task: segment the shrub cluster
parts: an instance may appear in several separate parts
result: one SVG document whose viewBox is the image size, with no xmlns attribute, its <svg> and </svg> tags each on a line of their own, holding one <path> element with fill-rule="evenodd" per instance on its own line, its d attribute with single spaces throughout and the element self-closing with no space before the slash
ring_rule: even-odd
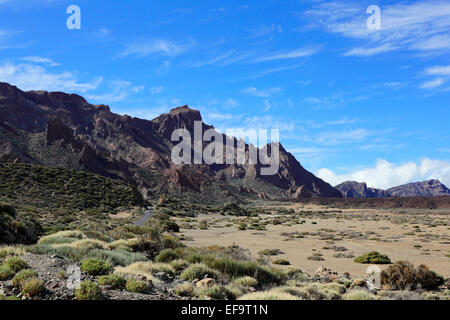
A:
<svg viewBox="0 0 450 320">
<path fill-rule="evenodd" d="M 90 275 L 97 276 L 102 275 L 106 275 L 110 273 L 114 270 L 113 266 L 109 263 L 100 259 L 94 258 L 92 259 L 87 259 L 82 261 L 81 264 L 81 271 L 88 273 Z"/>
<path fill-rule="evenodd" d="M 433 271 L 429 270 L 428 266 L 422 265 L 416 268 L 410 262 L 404 261 L 399 261 L 389 267 L 381 273 L 381 283 L 393 290 L 413 290 L 419 287 L 430 290 L 435 288 L 445 283 L 444 278 Z"/>
<path fill-rule="evenodd" d="M 392 262 L 391 261 L 388 257 L 388 256 L 382 254 L 376 251 L 371 251 L 373 252 L 366 253 L 354 259 L 354 262 L 358 263 L 367 264 L 389 264 Z"/>
</svg>

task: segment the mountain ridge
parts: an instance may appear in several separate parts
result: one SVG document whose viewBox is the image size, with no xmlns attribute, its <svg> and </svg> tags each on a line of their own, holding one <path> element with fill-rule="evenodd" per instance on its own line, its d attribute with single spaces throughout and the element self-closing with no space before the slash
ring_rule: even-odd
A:
<svg viewBox="0 0 450 320">
<path fill-rule="evenodd" d="M 113 113 L 108 106 L 90 104 L 80 95 L 57 92 L 35 91 L 26 92 L 6 83 L 0 83 L 0 162 L 20 162 L 51 167 L 60 167 L 87 171 L 111 178 L 121 179 L 137 187 L 146 200 L 166 193 L 187 195 L 191 201 L 207 201 L 213 199 L 219 202 L 228 201 L 244 201 L 248 198 L 258 199 L 316 197 L 342 197 L 340 192 L 302 167 L 296 159 L 279 144 L 280 154 L 280 168 L 276 175 L 264 176 L 259 174 L 260 165 L 215 164 L 177 165 L 171 161 L 171 150 L 174 144 L 170 139 L 173 130 L 183 128 L 192 133 L 195 121 L 201 121 L 202 129 L 206 130 L 214 127 L 203 123 L 200 111 L 191 109 L 187 106 L 178 107 L 151 120 L 141 119 Z M 238 139 L 221 134 L 224 141 L 231 139 L 235 147 Z M 245 145 L 247 158 L 250 146 Z"/>
<path fill-rule="evenodd" d="M 346 181 L 334 187 L 342 193 L 342 195 L 347 198 L 376 198 L 399 197 L 418 197 L 441 196 L 450 195 L 450 189 L 449 189 L 437 179 L 432 179 L 423 181 L 409 183 L 390 188 L 386 190 L 367 187 L 365 182 L 360 183 L 355 181 Z"/>
</svg>

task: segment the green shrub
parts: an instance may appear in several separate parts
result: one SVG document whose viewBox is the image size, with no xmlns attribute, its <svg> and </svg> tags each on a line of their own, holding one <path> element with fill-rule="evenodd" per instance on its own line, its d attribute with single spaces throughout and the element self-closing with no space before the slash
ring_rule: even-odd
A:
<svg viewBox="0 0 450 320">
<path fill-rule="evenodd" d="M 259 284 L 258 283 L 257 279 L 254 278 L 249 276 L 243 276 L 245 277 L 241 277 L 234 280 L 233 283 L 239 286 L 248 287 L 255 287 Z"/>
<path fill-rule="evenodd" d="M 100 276 L 98 279 L 98 284 L 102 286 L 108 286 L 112 288 L 113 289 L 124 289 L 126 285 L 126 279 L 123 277 L 119 275 L 103 275 L 105 276 Z"/>
<path fill-rule="evenodd" d="M 14 256 L 7 259 L 3 262 L 3 266 L 7 267 L 10 270 L 15 273 L 16 273 L 21 270 L 28 268 L 28 264 L 22 259 Z"/>
<path fill-rule="evenodd" d="M 37 276 L 37 272 L 31 269 L 24 269 L 17 273 L 12 280 L 12 284 L 16 287 L 21 288 L 24 282 L 32 278 L 36 278 Z"/>
<path fill-rule="evenodd" d="M 283 271 L 284 275 L 289 279 L 304 282 L 308 281 L 310 278 L 307 273 L 303 272 L 301 269 L 294 267 L 290 267 L 284 270 Z"/>
<path fill-rule="evenodd" d="M 5 213 L 12 217 L 14 217 L 16 216 L 16 212 L 14 207 L 10 204 L 5 202 L 0 201 L 0 213 Z"/>
<path fill-rule="evenodd" d="M 126 290 L 130 292 L 133 292 L 145 294 L 148 293 L 149 289 L 150 289 L 147 283 L 143 281 L 134 279 L 128 279 L 126 283 Z"/>
<path fill-rule="evenodd" d="M 263 250 L 257 253 L 260 255 L 269 255 L 273 256 L 274 255 L 278 255 L 284 253 L 279 249 L 267 249 Z"/>
<path fill-rule="evenodd" d="M 5 296 L 1 294 L 0 295 L 0 301 L 16 301 L 21 300 L 21 299 L 15 296 Z"/>
<path fill-rule="evenodd" d="M 12 271 L 8 268 L 4 266 L 0 266 L 0 281 L 4 281 L 9 280 L 14 276 L 14 272 Z"/>
<path fill-rule="evenodd" d="M 80 288 L 75 290 L 75 295 L 78 300 L 102 300 L 104 297 L 100 288 L 97 284 L 88 280 L 89 281 L 84 281 L 80 283 Z"/>
<path fill-rule="evenodd" d="M 290 265 L 290 262 L 288 260 L 282 259 L 278 259 L 271 262 L 274 264 L 281 265 Z"/>
<path fill-rule="evenodd" d="M 189 264 L 186 260 L 180 259 L 176 259 L 178 260 L 173 260 L 170 264 L 175 271 L 175 272 L 179 273 L 186 269 L 189 265 Z"/>
<path fill-rule="evenodd" d="M 197 279 L 202 279 L 206 277 L 217 279 L 218 279 L 219 275 L 219 273 L 203 264 L 195 264 L 190 266 L 181 273 L 180 278 L 187 281 L 191 281 Z"/>
<path fill-rule="evenodd" d="M 191 283 L 187 282 L 178 286 L 175 290 L 176 294 L 182 297 L 193 297 L 195 293 L 195 288 Z"/>
<path fill-rule="evenodd" d="M 376 251 L 371 251 L 373 252 L 366 253 L 354 259 L 354 262 L 358 263 L 367 264 L 389 264 L 392 262 L 391 261 L 388 257 L 388 256 L 381 254 L 380 253 Z"/>
<path fill-rule="evenodd" d="M 235 294 L 224 286 L 216 285 L 211 287 L 202 289 L 199 293 L 200 298 L 201 297 L 208 297 L 212 299 L 219 300 L 235 300 L 236 298 Z"/>
<path fill-rule="evenodd" d="M 33 297 L 36 296 L 44 290 L 44 286 L 43 281 L 37 278 L 32 278 L 25 280 L 22 284 L 22 292 L 24 295 Z"/>
<path fill-rule="evenodd" d="M 344 300 L 374 300 L 373 296 L 371 295 L 367 292 L 363 290 L 357 290 L 348 293 L 344 295 Z"/>
<path fill-rule="evenodd" d="M 180 252 L 173 249 L 164 249 L 156 256 L 154 260 L 157 262 L 165 262 L 165 263 L 173 261 L 173 260 L 181 258 L 181 254 Z"/>
<path fill-rule="evenodd" d="M 92 259 L 87 259 L 82 261 L 81 264 L 81 271 L 93 276 L 106 275 L 112 272 L 114 268 L 111 264 L 107 262 L 100 259 L 94 258 L 90 258 Z"/>
</svg>

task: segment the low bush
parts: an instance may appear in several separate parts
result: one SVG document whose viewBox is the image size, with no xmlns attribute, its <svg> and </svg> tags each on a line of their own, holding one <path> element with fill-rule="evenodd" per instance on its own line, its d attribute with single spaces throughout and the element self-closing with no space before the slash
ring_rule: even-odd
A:
<svg viewBox="0 0 450 320">
<path fill-rule="evenodd" d="M 274 255 L 278 255 L 284 253 L 279 249 L 267 249 L 263 250 L 257 253 L 260 255 L 269 255 L 273 256 Z"/>
<path fill-rule="evenodd" d="M 145 282 L 140 280 L 132 279 L 128 279 L 126 283 L 126 290 L 130 292 L 133 292 L 145 294 L 148 293 L 149 289 L 150 289 L 148 284 Z"/>
<path fill-rule="evenodd" d="M 182 297 L 193 297 L 195 294 L 195 287 L 191 284 L 193 283 L 185 282 L 177 287 L 175 290 L 176 294 Z"/>
<path fill-rule="evenodd" d="M 181 273 L 180 278 L 186 281 L 191 281 L 197 279 L 209 278 L 213 278 L 217 280 L 219 277 L 219 273 L 213 269 L 203 264 L 195 264 L 193 265 L 192 265 L 187 268 Z"/>
<path fill-rule="evenodd" d="M 243 276 L 245 277 L 238 278 L 233 281 L 233 283 L 239 286 L 247 287 L 257 287 L 258 283 L 257 279 L 254 278 L 249 276 Z"/>
<path fill-rule="evenodd" d="M 348 293 L 343 296 L 344 300 L 374 300 L 374 297 L 366 291 L 364 290 L 356 290 Z"/>
<path fill-rule="evenodd" d="M 178 259 L 182 257 L 182 253 L 179 251 L 172 249 L 164 249 L 156 256 L 154 260 L 157 262 L 170 262 L 176 259 Z"/>
<path fill-rule="evenodd" d="M 38 244 L 54 244 L 71 243 L 81 239 L 83 239 L 84 235 L 81 231 L 75 230 L 69 230 L 65 231 L 62 231 L 58 232 L 45 236 L 41 237 L 38 242 Z"/>
<path fill-rule="evenodd" d="M 0 247 L 0 260 L 8 257 L 15 256 L 20 256 L 26 253 L 24 249 L 22 247 L 16 246 L 2 246 L 4 247 Z"/>
<path fill-rule="evenodd" d="M 218 300 L 233 300 L 237 299 L 233 292 L 226 288 L 226 287 L 218 285 L 217 285 L 199 290 L 198 295 L 201 299 L 207 297 L 211 299 Z"/>
<path fill-rule="evenodd" d="M 102 286 L 108 286 L 112 288 L 113 289 L 124 289 L 126 285 L 126 279 L 123 277 L 119 275 L 103 275 L 105 276 L 100 276 L 98 279 L 98 284 Z"/>
<path fill-rule="evenodd" d="M 88 280 L 89 281 L 84 281 L 80 283 L 80 288 L 75 290 L 75 297 L 79 300 L 102 300 L 104 297 L 100 288 L 97 284 Z"/>
<path fill-rule="evenodd" d="M 0 266 L 0 281 L 4 281 L 9 280 L 14 276 L 14 272 L 12 271 L 8 268 L 4 266 Z"/>
<path fill-rule="evenodd" d="M 381 284 L 392 290 L 414 290 L 420 286 L 421 288 L 429 290 L 433 289 L 445 283 L 444 278 L 433 271 L 429 270 L 428 266 L 421 265 L 416 269 L 412 263 L 405 261 L 399 261 L 382 271 L 381 276 Z"/>
<path fill-rule="evenodd" d="M 371 251 L 373 252 L 366 253 L 354 259 L 354 262 L 358 263 L 367 264 L 389 264 L 392 262 L 391 261 L 388 257 L 388 256 L 381 254 L 380 253 L 376 251 Z"/>
<path fill-rule="evenodd" d="M 246 294 L 238 298 L 238 300 L 301 300 L 301 298 L 295 296 L 285 292 L 281 292 L 273 289 L 268 291 L 263 291 L 251 293 Z"/>
<path fill-rule="evenodd" d="M 177 259 L 170 262 L 170 264 L 176 273 L 179 273 L 186 269 L 189 265 L 189 264 L 190 263 L 185 260 L 181 259 Z"/>
<path fill-rule="evenodd" d="M 300 269 L 295 267 L 290 267 L 284 270 L 283 269 L 284 276 L 291 280 L 295 280 L 299 281 L 304 282 L 308 281 L 310 278 L 308 274 L 304 272 Z"/>
<path fill-rule="evenodd" d="M 95 258 L 90 258 L 92 259 L 87 259 L 82 261 L 81 264 L 81 271 L 93 276 L 106 275 L 112 272 L 113 270 L 113 266 L 109 263 L 103 260 Z"/>
<path fill-rule="evenodd" d="M 23 284 L 23 283 L 32 278 L 36 278 L 37 276 L 37 272 L 31 269 L 24 269 L 17 273 L 12 280 L 12 284 L 16 287 L 21 288 Z"/>
<path fill-rule="evenodd" d="M 16 273 L 21 270 L 28 268 L 28 264 L 22 259 L 18 257 L 14 256 L 9 258 L 8 258 L 3 262 L 3 266 L 7 268 L 13 272 Z"/>
<path fill-rule="evenodd" d="M 43 281 L 37 278 L 31 278 L 27 280 L 25 280 L 22 284 L 22 293 L 26 296 L 33 297 L 39 295 L 44 289 L 44 285 Z"/>
<path fill-rule="evenodd" d="M 290 265 L 290 262 L 288 260 L 282 259 L 278 259 L 271 262 L 274 264 L 281 265 Z"/>
</svg>

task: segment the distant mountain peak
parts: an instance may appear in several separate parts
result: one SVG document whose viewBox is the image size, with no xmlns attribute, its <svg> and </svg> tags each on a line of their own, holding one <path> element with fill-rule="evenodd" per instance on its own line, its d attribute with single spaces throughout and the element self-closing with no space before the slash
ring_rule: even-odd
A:
<svg viewBox="0 0 450 320">
<path fill-rule="evenodd" d="M 341 192 L 344 197 L 351 198 L 383 198 L 390 197 L 389 193 L 381 189 L 374 188 L 366 186 L 368 185 L 364 182 L 346 181 L 334 187 Z"/>
<path fill-rule="evenodd" d="M 450 189 L 449 189 L 437 179 L 432 179 L 424 181 L 409 183 L 391 188 L 387 190 L 392 196 L 437 196 L 450 195 Z"/>
</svg>

